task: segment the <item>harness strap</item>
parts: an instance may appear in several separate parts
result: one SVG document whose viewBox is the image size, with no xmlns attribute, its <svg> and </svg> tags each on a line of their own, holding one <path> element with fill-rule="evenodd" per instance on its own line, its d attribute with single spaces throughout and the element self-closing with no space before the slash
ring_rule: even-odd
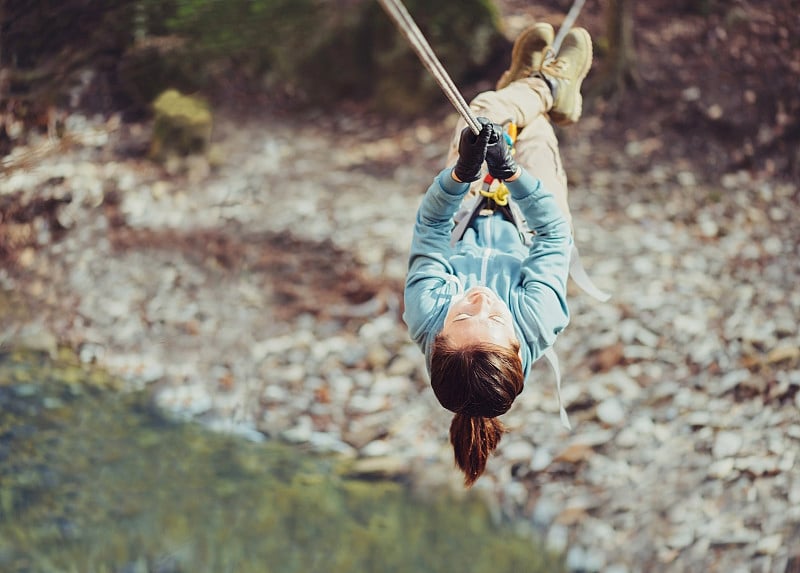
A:
<svg viewBox="0 0 800 573">
<path fill-rule="evenodd" d="M 572 429 L 568 416 L 563 403 L 561 392 L 561 376 L 558 356 L 551 346 L 544 351 L 543 355 L 551 367 L 552 370 L 556 379 L 556 391 L 560 417 L 562 425 L 568 430 Z"/>
<path fill-rule="evenodd" d="M 450 245 L 452 249 L 461 239 L 468 228 L 482 208 L 482 205 L 485 200 L 483 196 L 478 195 L 470 206 L 462 209 L 455 216 L 456 225 L 451 232 Z"/>
<path fill-rule="evenodd" d="M 504 204 L 498 204 L 493 197 L 482 192 L 474 198 L 471 204 L 463 208 L 455 215 L 454 220 L 456 224 L 451 233 L 450 247 L 454 248 L 457 243 L 462 239 L 465 232 L 483 210 L 488 209 L 501 212 L 505 217 L 515 225 L 520 235 L 521 242 L 526 245 L 530 245 L 531 240 L 521 212 L 516 204 L 512 201 L 508 201 Z"/>
<path fill-rule="evenodd" d="M 581 261 L 579 252 L 577 246 L 573 243 L 570 259 L 569 271 L 569 275 L 580 288 L 590 296 L 601 302 L 606 302 L 612 295 L 603 291 L 596 286 L 588 275 Z"/>
<path fill-rule="evenodd" d="M 570 254 L 569 275 L 579 288 L 593 298 L 601 302 L 609 301 L 611 295 L 597 287 L 588 274 L 582 262 L 577 245 L 573 244 Z M 489 198 L 483 195 L 478 195 L 470 206 L 461 210 L 455 217 L 456 225 L 452 231 L 450 243 L 451 249 L 455 246 L 478 215 L 488 204 Z M 531 237 L 516 204 L 512 202 L 500 209 L 506 217 L 516 225 L 524 244 L 530 244 Z"/>
</svg>

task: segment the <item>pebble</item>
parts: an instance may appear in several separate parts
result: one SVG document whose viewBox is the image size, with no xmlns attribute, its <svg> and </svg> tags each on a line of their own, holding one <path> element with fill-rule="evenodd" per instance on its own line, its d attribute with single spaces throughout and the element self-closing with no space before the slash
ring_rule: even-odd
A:
<svg viewBox="0 0 800 573">
<path fill-rule="evenodd" d="M 715 458 L 723 458 L 733 456 L 737 454 L 741 448 L 744 440 L 740 434 L 728 431 L 722 431 L 716 437 L 713 448 L 712 453 Z"/>
<path fill-rule="evenodd" d="M 546 469 L 552 462 L 553 458 L 549 451 L 543 448 L 537 448 L 531 458 L 530 465 L 530 469 L 536 472 Z"/>
<path fill-rule="evenodd" d="M 775 555 L 783 544 L 783 536 L 779 534 L 767 536 L 759 540 L 757 545 L 756 552 L 757 554 L 766 555 Z"/>
<path fill-rule="evenodd" d="M 626 415 L 623 405 L 618 399 L 610 398 L 600 403 L 597 408 L 597 418 L 603 423 L 609 426 L 615 426 L 619 424 L 625 419 Z"/>
<path fill-rule="evenodd" d="M 161 408 L 181 415 L 194 416 L 208 412 L 213 408 L 213 398 L 208 390 L 203 385 L 186 385 L 179 386 L 171 386 L 160 389 L 155 396 L 155 402 Z"/>
<path fill-rule="evenodd" d="M 558 514 L 561 508 L 558 500 L 553 496 L 548 496 L 544 491 L 535 506 L 531 516 L 534 524 L 540 527 L 546 527 L 550 525 Z"/>
<path fill-rule="evenodd" d="M 559 524 L 555 524 L 549 528 L 545 540 L 545 544 L 548 550 L 557 553 L 561 553 L 565 552 L 568 546 L 569 536 L 569 528 Z"/>
<path fill-rule="evenodd" d="M 569 571 L 590 571 L 587 567 L 587 558 L 585 549 L 579 546 L 575 545 L 568 549 L 566 556 L 566 566 Z"/>
<path fill-rule="evenodd" d="M 528 461 L 532 459 L 534 455 L 534 446 L 530 443 L 518 440 L 507 443 L 501 443 L 501 453 L 505 459 L 511 462 L 524 461 Z"/>
<path fill-rule="evenodd" d="M 729 477 L 733 472 L 736 465 L 736 460 L 733 458 L 724 458 L 713 462 L 709 467 L 708 472 L 709 477 L 723 480 Z"/>
<path fill-rule="evenodd" d="M 314 431 L 313 420 L 308 416 L 301 416 L 294 421 L 294 425 L 286 429 L 281 432 L 282 437 L 286 440 L 293 443 L 304 443 L 310 441 Z"/>
<path fill-rule="evenodd" d="M 370 156 L 393 157 L 392 137 L 422 138 L 444 150 L 450 131 L 426 124 L 391 136 L 367 126 L 356 136 L 330 133 L 275 117 L 267 137 L 260 126 L 220 122 L 217 136 L 229 160 L 217 165 L 194 159 L 188 173 L 168 176 L 142 160 L 108 159 L 114 139 L 93 120 L 72 116 L 67 128 L 85 133 L 86 146 L 43 159 L 35 170 L 17 171 L 0 180 L 0 196 L 23 193 L 22 201 L 72 194 L 73 202 L 56 215 L 69 228 L 58 241 L 43 219 L 28 231 L 37 243 L 21 253 L 26 275 L 0 268 L 1 288 L 51 300 L 46 315 L 3 331 L 4 344 L 15 331 L 29 345 L 53 354 L 61 343 L 77 347 L 84 362 L 95 362 L 127 380 L 132 389 L 152 384 L 159 407 L 247 438 L 284 439 L 314 450 L 354 458 L 354 475 L 399 477 L 412 483 L 461 488 L 447 437 L 451 414 L 438 405 L 428 383 L 424 361 L 399 318 L 408 245 L 416 206 L 438 167 L 436 153 L 407 158 L 395 178 L 370 174 Z M 567 431 L 560 425 L 550 370 L 539 364 L 506 419 L 510 429 L 477 486 L 503 518 L 527 520 L 554 550 L 564 551 L 571 570 L 622 573 L 658 568 L 679 571 L 771 570 L 765 563 L 786 563 L 792 546 L 785 533 L 800 528 L 800 482 L 796 479 L 800 434 L 800 347 L 795 318 L 800 312 L 798 241 L 790 221 L 800 218 L 796 184 L 758 181 L 746 171 L 719 175 L 720 199 L 709 202 L 699 188 L 701 174 L 661 163 L 641 174 L 594 166 L 570 195 L 578 243 L 589 275 L 614 296 L 602 305 L 575 291 L 570 297 L 571 323 L 555 344 L 564 378 L 563 394 L 574 430 Z M 315 309 L 317 292 L 299 279 L 279 294 L 269 265 L 291 263 L 313 241 L 324 241 L 353 256 L 368 277 L 387 285 L 384 293 L 360 306 L 341 301 Z M 131 232 L 189 238 L 188 245 L 114 250 L 102 202 L 107 189 L 118 189 Z M 257 243 L 259 254 L 280 257 L 226 266 L 205 248 L 191 248 L 202 230 L 220 231 L 236 248 Z M 308 298 L 308 312 L 284 319 L 277 313 L 288 294 Z M 295 174 L 296 196 L 282 193 L 272 185 L 278 163 Z M 277 253 L 257 240 L 269 232 L 295 238 L 300 246 Z M 562 146 L 566 164 L 580 170 L 588 151 L 574 140 Z M 629 156 L 642 156 L 651 144 L 643 140 L 627 146 Z M 323 284 L 318 293 L 338 297 L 336 285 Z M 690 86 L 683 98 L 695 100 L 700 92 Z"/>
</svg>

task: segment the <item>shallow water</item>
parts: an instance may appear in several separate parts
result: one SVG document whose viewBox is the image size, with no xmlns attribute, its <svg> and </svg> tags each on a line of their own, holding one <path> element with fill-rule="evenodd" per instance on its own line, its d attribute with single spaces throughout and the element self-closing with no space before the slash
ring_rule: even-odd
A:
<svg viewBox="0 0 800 573">
<path fill-rule="evenodd" d="M 543 553 L 533 542 L 494 525 L 485 507 L 473 499 L 457 501 L 442 496 L 424 500 L 412 497 L 400 483 L 350 479 L 338 459 L 314 456 L 274 442 L 254 443 L 236 437 L 210 432 L 193 423 L 170 420 L 154 409 L 145 393 L 122 393 L 113 379 L 100 371 L 87 369 L 66 352 L 54 361 L 42 353 L 0 353 L 0 572 L 152 573 L 255 572 L 263 573 L 444 572 L 460 571 L 527 572 L 559 570 L 558 560 Z"/>
</svg>

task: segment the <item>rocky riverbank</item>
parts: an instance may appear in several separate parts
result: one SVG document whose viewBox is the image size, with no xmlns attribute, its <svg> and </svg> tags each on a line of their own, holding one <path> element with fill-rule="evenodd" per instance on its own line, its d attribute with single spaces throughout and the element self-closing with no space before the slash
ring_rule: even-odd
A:
<svg viewBox="0 0 800 573">
<path fill-rule="evenodd" d="M 405 260 L 415 208 L 442 159 L 450 128 L 425 122 L 390 130 L 358 120 L 299 124 L 270 116 L 247 122 L 217 119 L 212 160 L 192 159 L 157 166 L 142 157 L 148 127 L 72 117 L 67 125 L 75 144 L 0 177 L 5 263 L 0 272 L 1 289 L 16 302 L 4 303 L 2 343 L 53 351 L 62 344 L 125 379 L 132 389 L 148 385 L 161 408 L 252 439 L 283 439 L 311 449 L 356 457 L 358 473 L 395 476 L 421 489 L 461 486 L 447 441 L 449 418 L 428 389 L 423 360 L 400 320 Z M 797 185 L 730 172 L 708 180 L 685 166 L 651 161 L 648 170 L 625 171 L 625 163 L 647 153 L 647 142 L 632 142 L 612 161 L 592 146 L 592 121 L 563 137 L 578 243 L 592 278 L 614 298 L 601 304 L 572 289 L 572 322 L 556 344 L 564 375 L 564 394 L 574 431 L 560 427 L 552 375 L 542 363 L 505 420 L 511 429 L 476 487 L 501 515 L 520 519 L 566 555 L 574 571 L 783 571 L 800 556 L 800 339 L 799 242 L 794 222 L 800 214 Z"/>
</svg>

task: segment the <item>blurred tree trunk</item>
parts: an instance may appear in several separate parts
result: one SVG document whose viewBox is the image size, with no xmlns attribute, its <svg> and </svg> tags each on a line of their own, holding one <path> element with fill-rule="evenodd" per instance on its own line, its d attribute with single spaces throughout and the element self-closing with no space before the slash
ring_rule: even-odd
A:
<svg viewBox="0 0 800 573">
<path fill-rule="evenodd" d="M 637 87 L 639 81 L 636 66 L 636 54 L 634 44 L 634 0 L 608 0 L 606 11 L 606 19 L 608 50 L 606 61 L 599 83 L 598 90 L 605 95 L 622 95 L 628 87 Z"/>
</svg>

